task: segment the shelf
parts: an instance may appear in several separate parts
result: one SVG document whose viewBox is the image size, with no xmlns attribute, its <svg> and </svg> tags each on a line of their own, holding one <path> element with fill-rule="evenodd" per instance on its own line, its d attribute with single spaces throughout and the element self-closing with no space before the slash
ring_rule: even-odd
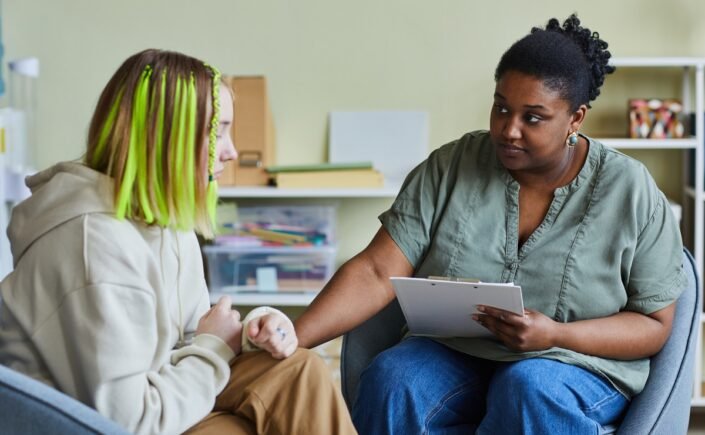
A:
<svg viewBox="0 0 705 435">
<path fill-rule="evenodd" d="M 686 186 L 684 189 L 685 194 L 689 197 L 695 199 L 696 199 L 696 192 L 694 188 L 690 186 Z M 700 200 L 705 200 L 705 192 L 703 192 L 700 198 L 702 199 Z"/>
<path fill-rule="evenodd" d="M 335 255 L 337 247 L 335 244 L 330 244 L 318 246 L 255 246 L 224 244 L 208 244 L 202 246 L 203 252 L 216 253 L 223 253 L 227 254 L 231 253 L 250 254 L 289 254 L 324 253 L 330 255 Z"/>
<path fill-rule="evenodd" d="M 257 293 L 223 293 L 213 292 L 209 294 L 211 304 L 215 304 L 221 296 L 226 295 L 230 296 L 234 306 L 257 306 L 261 305 L 282 306 L 308 306 L 313 300 L 318 293 L 289 293 L 277 292 L 267 293 L 263 292 Z"/>
<path fill-rule="evenodd" d="M 705 59 L 701 58 L 687 57 L 657 57 L 653 58 L 645 57 L 637 57 L 623 58 L 617 57 L 611 59 L 609 63 L 614 66 L 619 67 L 680 67 L 701 66 L 705 65 Z"/>
<path fill-rule="evenodd" d="M 222 198 L 393 198 L 397 195 L 400 186 L 386 186 L 382 188 L 288 188 L 290 189 L 272 187 L 258 186 L 253 187 L 219 187 L 219 196 Z"/>
<path fill-rule="evenodd" d="M 695 149 L 697 146 L 697 139 L 693 138 L 671 139 L 642 139 L 620 138 L 594 138 L 605 145 L 618 149 Z"/>
</svg>

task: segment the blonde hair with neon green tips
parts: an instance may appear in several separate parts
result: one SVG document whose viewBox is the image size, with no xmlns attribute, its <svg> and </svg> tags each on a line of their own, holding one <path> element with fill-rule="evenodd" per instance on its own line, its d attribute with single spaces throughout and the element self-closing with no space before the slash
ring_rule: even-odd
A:
<svg viewBox="0 0 705 435">
<path fill-rule="evenodd" d="M 89 128 L 87 152 L 85 158 L 86 165 L 113 178 L 115 195 L 114 200 L 116 217 L 138 220 L 151 224 L 183 230 L 195 230 L 207 238 L 212 238 L 215 225 L 215 209 L 217 201 L 217 184 L 213 176 L 220 108 L 219 103 L 220 72 L 197 59 L 179 53 L 157 50 L 146 50 L 130 57 L 123 63 L 110 80 L 101 94 Z"/>
</svg>

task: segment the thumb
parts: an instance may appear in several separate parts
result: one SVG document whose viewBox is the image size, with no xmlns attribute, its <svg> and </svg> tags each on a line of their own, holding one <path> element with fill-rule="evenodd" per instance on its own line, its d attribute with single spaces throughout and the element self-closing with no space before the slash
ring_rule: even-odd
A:
<svg viewBox="0 0 705 435">
<path fill-rule="evenodd" d="M 226 311 L 230 311 L 232 307 L 232 302 L 230 296 L 226 295 L 220 297 L 215 307 L 220 310 Z"/>
<path fill-rule="evenodd" d="M 248 323 L 247 327 L 248 331 L 247 330 L 248 335 L 251 339 L 255 339 L 258 334 L 259 334 L 260 330 L 260 323 L 262 319 L 262 317 L 257 318 L 253 319 Z"/>
</svg>

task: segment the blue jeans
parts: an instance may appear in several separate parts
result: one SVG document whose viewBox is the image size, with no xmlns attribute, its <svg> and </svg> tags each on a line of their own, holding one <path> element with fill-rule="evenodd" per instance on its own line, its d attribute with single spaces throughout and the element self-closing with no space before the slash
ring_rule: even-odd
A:
<svg viewBox="0 0 705 435">
<path fill-rule="evenodd" d="M 598 434 L 601 426 L 615 422 L 626 408 L 629 401 L 608 382 L 599 376 L 579 367 L 548 359 L 536 358 L 515 362 L 495 362 L 472 357 L 453 350 L 428 338 L 412 337 L 378 355 L 361 376 L 357 398 L 352 411 L 353 421 L 360 435 L 409 434 L 568 434 L 574 435 Z"/>
</svg>

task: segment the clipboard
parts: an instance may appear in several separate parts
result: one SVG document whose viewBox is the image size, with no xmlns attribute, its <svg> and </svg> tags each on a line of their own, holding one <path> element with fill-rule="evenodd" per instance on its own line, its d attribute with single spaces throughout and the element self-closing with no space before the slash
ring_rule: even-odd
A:
<svg viewBox="0 0 705 435">
<path fill-rule="evenodd" d="M 450 281 L 446 279 L 431 279 L 400 277 L 391 277 L 391 281 L 401 308 L 406 318 L 410 333 L 414 335 L 438 337 L 474 337 L 493 336 L 490 332 L 471 318 L 472 314 L 478 313 L 476 305 L 488 305 L 523 315 L 524 311 L 521 287 L 510 283 L 493 283 Z"/>
</svg>

